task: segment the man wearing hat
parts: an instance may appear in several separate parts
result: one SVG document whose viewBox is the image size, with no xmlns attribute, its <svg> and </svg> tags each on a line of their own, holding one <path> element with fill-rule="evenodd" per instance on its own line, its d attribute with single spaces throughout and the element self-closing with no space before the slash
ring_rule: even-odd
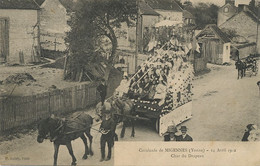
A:
<svg viewBox="0 0 260 166">
<path fill-rule="evenodd" d="M 177 131 L 176 127 L 173 125 L 170 126 L 169 125 L 167 131 L 164 136 L 164 141 L 176 141 L 176 135 L 175 134 Z"/>
<path fill-rule="evenodd" d="M 193 141 L 192 137 L 187 134 L 187 127 L 185 126 L 181 126 L 180 131 L 181 129 L 182 135 L 178 136 L 177 135 L 176 141 Z"/>
<path fill-rule="evenodd" d="M 113 144 L 113 139 L 115 134 L 116 124 L 113 119 L 112 119 L 110 110 L 107 110 L 107 109 L 103 111 L 103 115 L 104 117 L 101 124 L 99 131 L 102 133 L 101 138 L 101 142 L 100 140 L 101 146 L 101 157 L 100 162 L 104 161 L 105 160 L 107 161 L 111 159 L 111 151 Z M 107 142 L 108 148 L 108 154 L 106 160 L 105 157 L 105 148 Z"/>
</svg>

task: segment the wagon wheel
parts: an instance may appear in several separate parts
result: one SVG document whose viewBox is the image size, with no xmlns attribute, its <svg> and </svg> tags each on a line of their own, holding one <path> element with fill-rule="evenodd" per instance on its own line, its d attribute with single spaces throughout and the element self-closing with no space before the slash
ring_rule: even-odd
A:
<svg viewBox="0 0 260 166">
<path fill-rule="evenodd" d="M 159 133 L 160 123 L 160 118 L 157 118 L 155 124 L 155 128 L 157 133 Z"/>
</svg>

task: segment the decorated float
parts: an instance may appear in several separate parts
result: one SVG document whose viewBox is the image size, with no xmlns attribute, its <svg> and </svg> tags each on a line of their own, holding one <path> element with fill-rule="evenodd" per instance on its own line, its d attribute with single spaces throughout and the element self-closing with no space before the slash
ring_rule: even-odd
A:
<svg viewBox="0 0 260 166">
<path fill-rule="evenodd" d="M 126 76 L 122 81 L 120 85 L 116 90 L 119 96 L 125 96 L 131 99 L 135 105 L 135 110 L 138 116 L 144 118 L 156 121 L 156 128 L 160 135 L 162 135 L 167 131 L 167 127 L 173 124 L 177 125 L 192 117 L 192 94 L 193 66 L 188 61 L 185 53 L 181 45 L 176 44 L 176 40 L 173 39 L 166 43 L 158 49 L 154 49 L 154 54 L 149 56 L 149 58 L 140 66 L 138 71 L 128 80 Z"/>
</svg>

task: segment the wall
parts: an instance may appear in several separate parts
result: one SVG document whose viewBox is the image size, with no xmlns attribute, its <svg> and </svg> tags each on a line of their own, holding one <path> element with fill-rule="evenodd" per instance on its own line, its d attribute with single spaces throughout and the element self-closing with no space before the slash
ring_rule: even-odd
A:
<svg viewBox="0 0 260 166">
<path fill-rule="evenodd" d="M 237 10 L 237 9 L 234 5 L 228 4 L 224 5 L 223 7 L 219 8 L 218 12 L 218 16 L 217 25 L 219 26 L 224 23 L 224 22 L 235 14 L 236 14 Z M 226 7 L 230 10 L 227 12 L 224 11 Z"/>
<path fill-rule="evenodd" d="M 230 49 L 231 43 L 227 43 L 223 44 L 223 58 L 222 63 L 226 63 L 225 62 L 229 63 L 230 62 L 230 58 L 231 54 L 230 55 L 231 50 Z"/>
<path fill-rule="evenodd" d="M 37 46 L 38 44 L 37 32 L 38 31 L 33 28 L 37 23 L 37 10 L 25 10 L 5 9 L 0 9 L 0 17 L 4 17 L 8 18 L 9 22 L 9 55 L 7 58 L 7 62 L 10 63 L 20 63 L 19 52 L 22 51 L 24 56 L 24 63 L 29 63 L 32 61 L 33 51 L 33 45 Z"/>
<path fill-rule="evenodd" d="M 243 12 L 241 12 L 228 21 L 224 23 L 220 26 L 220 28 L 224 28 L 234 30 L 236 31 L 238 35 L 243 36 L 247 41 L 251 43 L 252 42 L 256 42 L 257 28 L 257 23 L 255 22 Z M 258 50 L 259 48 L 258 53 L 260 53 L 260 40 L 259 40 L 258 40 L 257 44 Z M 260 32 L 260 25 L 258 28 L 258 32 Z M 258 38 L 260 39 L 260 33 L 258 33 Z"/>
<path fill-rule="evenodd" d="M 241 59 L 246 57 L 250 55 L 250 54 L 254 54 L 255 52 L 255 45 L 251 46 L 250 46 L 242 48 L 239 49 L 239 56 Z"/>
<path fill-rule="evenodd" d="M 183 19 L 183 12 L 177 12 L 165 10 L 161 10 L 157 9 L 155 11 L 160 14 L 160 18 L 159 19 L 160 21 L 165 20 L 180 21 L 184 20 Z"/>
<path fill-rule="evenodd" d="M 54 50 L 55 48 L 55 38 L 56 40 L 56 50 L 63 51 L 66 49 L 65 42 L 64 43 L 65 32 L 70 30 L 68 29 L 70 29 L 66 21 L 70 18 L 67 14 L 66 8 L 58 1 L 60 0 L 45 0 L 41 7 L 40 17 L 41 23 L 41 30 L 42 38 L 41 36 L 42 47 L 45 49 Z"/>
</svg>

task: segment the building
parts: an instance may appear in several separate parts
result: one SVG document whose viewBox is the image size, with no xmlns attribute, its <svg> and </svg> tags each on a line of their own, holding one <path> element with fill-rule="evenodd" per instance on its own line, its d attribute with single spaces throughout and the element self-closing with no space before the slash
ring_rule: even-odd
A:
<svg viewBox="0 0 260 166">
<path fill-rule="evenodd" d="M 40 53 L 39 36 L 40 31 L 39 26 L 39 13 L 40 9 L 38 5 L 32 0 L 1 0 L 0 5 L 0 63 L 21 64 L 27 64 L 33 62 L 39 62 Z"/>
<path fill-rule="evenodd" d="M 221 28 L 222 30 L 222 28 L 231 30 L 235 31 L 238 36 L 245 39 L 247 43 L 250 43 L 255 42 L 257 45 L 255 52 L 256 52 L 260 53 L 260 40 L 258 40 L 260 36 L 260 32 L 259 34 L 260 29 L 258 25 L 259 23 L 259 19 L 258 19 L 256 14 L 249 9 L 247 5 L 239 5 L 238 9 L 238 13 L 234 15 L 228 19 L 222 24 L 218 27 Z M 257 36 L 258 33 L 258 38 Z"/>
<path fill-rule="evenodd" d="M 212 24 L 208 25 L 196 36 L 196 38 L 201 46 L 202 57 L 203 56 L 204 56 L 208 58 L 208 62 L 216 64 L 220 64 L 229 63 L 230 61 L 230 55 L 231 41 L 216 25 Z"/>
<path fill-rule="evenodd" d="M 149 33 L 149 29 L 150 29 L 150 33 L 152 34 L 151 30 L 158 21 L 159 23 L 159 18 L 160 14 L 158 13 L 149 6 L 146 2 L 142 1 L 139 4 L 139 12 L 138 19 L 136 31 L 137 31 L 137 38 L 138 52 L 143 52 L 143 50 L 146 44 L 145 41 L 145 36 Z"/>
<path fill-rule="evenodd" d="M 70 18 L 72 11 L 71 7 L 67 3 L 62 0 L 35 0 L 40 7 L 40 18 L 41 40 L 41 45 L 43 49 L 59 51 L 65 51 L 66 47 L 64 39 L 66 36 L 66 31 L 67 33 L 70 29 L 68 22 Z"/>
<path fill-rule="evenodd" d="M 254 54 L 255 53 L 256 43 L 252 42 L 254 43 L 240 43 L 232 44 L 231 52 L 232 58 L 232 59 L 237 60 L 238 58 L 236 54 L 236 51 L 240 52 L 239 53 L 239 58 L 242 59 L 250 55 L 250 54 Z"/>
<path fill-rule="evenodd" d="M 159 21 L 166 20 L 177 21 L 182 22 L 183 18 L 183 9 L 179 6 L 175 0 L 146 0 L 147 4 L 156 12 L 160 14 Z"/>
<path fill-rule="evenodd" d="M 185 10 L 183 10 L 183 23 L 186 25 L 195 25 L 195 18 L 189 11 Z"/>
<path fill-rule="evenodd" d="M 235 0 L 225 0 L 225 5 L 223 5 L 223 6 L 219 8 L 218 12 L 218 16 L 217 25 L 219 26 L 225 22 L 231 17 L 236 14 L 237 14 L 238 10 L 236 6 L 235 5 Z"/>
</svg>

